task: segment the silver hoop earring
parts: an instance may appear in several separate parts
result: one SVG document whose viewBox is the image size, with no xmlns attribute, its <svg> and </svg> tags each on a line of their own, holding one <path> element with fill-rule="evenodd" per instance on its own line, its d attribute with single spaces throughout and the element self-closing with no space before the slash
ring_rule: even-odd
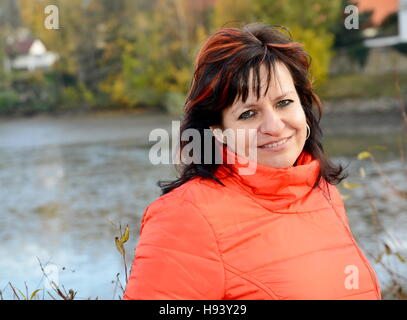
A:
<svg viewBox="0 0 407 320">
<path fill-rule="evenodd" d="M 308 124 L 306 124 L 307 131 L 307 135 L 305 140 L 307 140 L 309 138 L 311 130 Z"/>
</svg>

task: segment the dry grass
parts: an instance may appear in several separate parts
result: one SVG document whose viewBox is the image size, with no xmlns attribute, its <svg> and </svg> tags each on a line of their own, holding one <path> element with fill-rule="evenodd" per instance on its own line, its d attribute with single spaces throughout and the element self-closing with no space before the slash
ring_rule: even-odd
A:
<svg viewBox="0 0 407 320">
<path fill-rule="evenodd" d="M 387 265 L 382 261 L 385 255 L 390 256 L 394 256 L 396 260 L 403 264 L 407 263 L 407 259 L 401 254 L 400 250 L 407 253 L 407 249 L 403 246 L 401 241 L 393 234 L 387 231 L 382 221 L 375 202 L 375 197 L 369 188 L 369 183 L 357 185 L 346 183 L 342 184 L 347 189 L 362 187 L 365 193 L 365 198 L 371 209 L 372 221 L 377 234 L 381 233 L 387 235 L 389 239 L 393 239 L 400 249 L 397 251 L 392 250 L 390 246 L 385 242 L 381 241 L 381 251 L 376 255 L 364 248 L 362 248 L 368 257 L 380 265 L 390 277 L 390 285 L 382 290 L 382 295 L 383 299 L 392 299 L 403 300 L 407 299 L 407 276 L 402 275 L 395 271 L 391 266 Z M 380 177 L 384 187 L 393 195 L 401 201 L 406 201 L 405 209 L 407 206 L 407 191 L 399 189 L 386 174 L 376 159 L 373 153 L 370 151 L 363 151 L 358 154 L 357 159 L 362 161 L 369 159 L 373 167 Z M 403 128 L 402 139 L 399 148 L 400 162 L 405 169 L 406 162 L 404 146 L 404 141 L 407 141 L 407 125 L 406 104 L 401 93 L 399 78 L 397 74 L 394 76 L 396 92 L 396 96 L 399 104 Z M 362 179 L 365 178 L 365 172 L 362 166 L 360 172 Z M 370 146 L 377 150 L 386 149 L 379 146 Z M 407 179 L 407 171 L 400 170 L 400 174 L 405 174 Z"/>
<path fill-rule="evenodd" d="M 37 257 L 40 268 L 44 277 L 52 289 L 51 291 L 37 288 L 30 293 L 26 282 L 25 285 L 25 293 L 16 288 L 10 281 L 4 291 L 0 290 L 0 300 L 4 300 L 4 294 L 6 290 L 10 290 L 14 300 L 42 300 L 46 299 L 46 295 L 55 300 L 74 300 L 78 293 L 72 289 L 66 290 L 64 286 L 60 286 L 49 278 L 39 258 Z M 115 283 L 112 300 L 116 299 L 121 300 L 125 290 L 125 286 L 128 280 L 128 270 L 126 258 L 126 250 L 124 244 L 128 241 L 130 234 L 130 230 L 127 224 L 123 232 L 121 224 L 117 226 L 113 222 L 109 221 L 118 231 L 119 235 L 114 238 L 115 244 L 122 258 L 125 277 L 125 285 L 122 284 L 120 278 L 120 273 L 117 273 L 115 279 Z M 42 298 L 38 295 L 42 291 Z M 99 300 L 98 296 L 96 296 L 95 300 Z M 87 300 L 91 300 L 90 296 Z M 120 293 L 117 293 L 118 289 Z"/>
</svg>

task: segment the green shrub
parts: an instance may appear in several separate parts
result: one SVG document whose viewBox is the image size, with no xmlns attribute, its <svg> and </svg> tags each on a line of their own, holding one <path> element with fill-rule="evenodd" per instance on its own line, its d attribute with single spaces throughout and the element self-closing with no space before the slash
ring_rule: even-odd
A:
<svg viewBox="0 0 407 320">
<path fill-rule="evenodd" d="M 183 110 L 186 98 L 184 94 L 176 91 L 171 91 L 166 94 L 166 98 L 164 104 L 164 106 L 167 112 L 174 115 L 179 115 L 183 113 Z"/>
<path fill-rule="evenodd" d="M 5 89 L 0 89 L 0 113 L 7 113 L 11 111 L 17 107 L 19 102 L 19 96 L 17 92 L 13 89 L 11 88 L 7 88 Z"/>
</svg>

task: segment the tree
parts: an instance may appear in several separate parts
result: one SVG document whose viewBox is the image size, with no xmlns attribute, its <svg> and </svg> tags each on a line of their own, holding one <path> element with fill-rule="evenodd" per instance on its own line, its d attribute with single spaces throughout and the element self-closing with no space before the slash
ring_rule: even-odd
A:
<svg viewBox="0 0 407 320">
<path fill-rule="evenodd" d="M 128 36 L 125 42 L 121 59 L 123 68 L 121 72 L 103 82 L 103 90 L 110 93 L 114 101 L 122 104 L 131 105 L 160 106 L 165 109 L 174 108 L 178 110 L 182 109 L 190 80 L 192 76 L 193 59 L 200 41 L 206 36 L 208 25 L 207 14 L 208 8 L 196 5 L 196 0 L 157 0 L 150 3 L 151 7 L 138 11 L 130 21 L 131 26 L 127 32 Z"/>
<path fill-rule="evenodd" d="M 337 22 L 337 18 L 340 13 L 340 0 L 325 1 L 313 0 L 274 0 L 271 2 L 268 0 L 257 0 L 251 1 L 245 0 L 237 2 L 230 0 L 220 0 L 216 2 L 213 17 L 214 27 L 219 28 L 229 21 L 237 20 L 242 23 L 246 23 L 255 21 L 265 23 L 276 26 L 283 26 L 289 29 L 292 35 L 294 40 L 304 44 L 305 48 L 312 58 L 311 71 L 317 81 L 322 82 L 326 79 L 331 58 L 333 53 L 331 49 L 334 41 L 334 37 L 330 29 Z"/>
<path fill-rule="evenodd" d="M 2 0 L 0 3 L 0 79 L 4 81 L 6 77 L 6 74 L 4 68 L 4 62 L 6 58 L 6 38 L 11 32 L 11 30 L 16 29 L 21 25 L 21 21 L 20 17 L 19 8 L 14 0 Z"/>
</svg>

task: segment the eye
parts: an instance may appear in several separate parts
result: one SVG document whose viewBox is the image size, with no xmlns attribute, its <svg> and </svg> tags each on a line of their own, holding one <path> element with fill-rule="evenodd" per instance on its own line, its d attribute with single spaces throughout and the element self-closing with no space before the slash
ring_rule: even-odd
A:
<svg viewBox="0 0 407 320">
<path fill-rule="evenodd" d="M 277 103 L 277 106 L 280 107 L 284 107 L 292 103 L 293 102 L 294 102 L 293 100 L 289 99 L 284 99 L 286 100 L 282 100 Z"/>
<path fill-rule="evenodd" d="M 239 119 L 247 119 L 252 117 L 253 115 L 254 117 L 255 111 L 251 110 L 248 110 L 244 112 L 239 116 Z"/>
</svg>

